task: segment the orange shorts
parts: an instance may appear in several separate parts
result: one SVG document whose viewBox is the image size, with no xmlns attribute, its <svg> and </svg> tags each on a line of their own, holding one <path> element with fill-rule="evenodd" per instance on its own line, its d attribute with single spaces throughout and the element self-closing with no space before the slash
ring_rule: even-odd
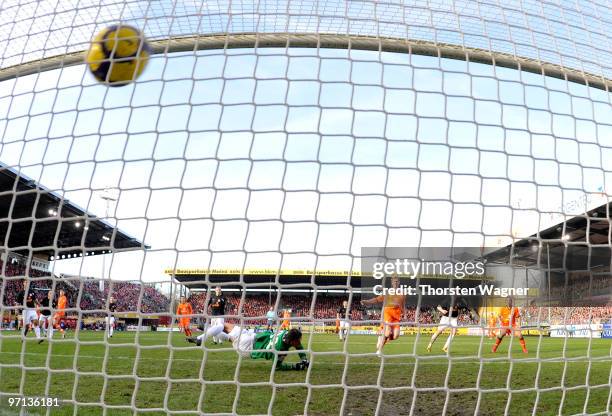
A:
<svg viewBox="0 0 612 416">
<path fill-rule="evenodd" d="M 287 320 L 283 321 L 282 322 L 282 323 L 280 327 L 280 329 L 285 329 L 289 328 L 289 321 Z"/>
<path fill-rule="evenodd" d="M 65 317 L 65 312 L 56 312 L 54 316 L 54 320 L 59 320 Z"/>
<path fill-rule="evenodd" d="M 182 328 L 188 328 L 190 325 L 190 318 L 180 318 L 179 321 L 179 327 Z"/>
<path fill-rule="evenodd" d="M 498 327 L 497 326 L 497 322 L 492 320 L 489 320 L 488 323 L 488 329 L 490 333 L 496 331 Z"/>
<path fill-rule="evenodd" d="M 510 335 L 514 332 L 516 331 L 520 331 L 520 329 L 517 324 L 511 325 L 508 323 L 502 323 L 501 333 L 506 335 Z"/>
<path fill-rule="evenodd" d="M 399 326 L 399 322 L 401 322 L 401 318 L 402 312 L 401 308 L 397 307 L 385 307 L 383 311 L 383 325 L 380 326 L 384 328 L 384 325 L 395 326 Z"/>
</svg>

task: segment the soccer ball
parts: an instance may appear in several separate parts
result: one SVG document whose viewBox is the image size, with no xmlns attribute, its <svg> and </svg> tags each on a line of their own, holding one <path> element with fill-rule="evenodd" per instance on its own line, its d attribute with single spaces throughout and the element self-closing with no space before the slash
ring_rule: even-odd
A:
<svg viewBox="0 0 612 416">
<path fill-rule="evenodd" d="M 86 62 L 90 71 L 97 80 L 111 86 L 121 86 L 126 85 L 138 78 L 146 66 L 150 53 L 150 48 L 143 34 L 135 27 L 124 25 L 113 25 L 99 32 L 92 41 L 86 57 Z"/>
</svg>

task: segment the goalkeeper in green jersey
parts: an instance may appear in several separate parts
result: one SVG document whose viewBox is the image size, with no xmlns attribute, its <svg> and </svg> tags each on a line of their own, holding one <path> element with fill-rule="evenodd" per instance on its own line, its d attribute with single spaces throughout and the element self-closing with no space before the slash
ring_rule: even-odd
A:
<svg viewBox="0 0 612 416">
<path fill-rule="evenodd" d="M 244 329 L 237 325 L 229 323 L 225 323 L 208 327 L 204 333 L 197 337 L 191 337 L 187 339 L 190 343 L 195 343 L 199 346 L 203 344 L 208 338 L 217 336 L 223 332 L 233 344 L 233 348 L 241 355 L 253 359 L 260 359 L 273 360 L 276 354 L 277 356 L 276 370 L 305 370 L 309 367 L 309 362 L 301 344 L 302 334 L 299 329 L 282 330 L 278 332 L 270 331 L 265 331 L 256 333 L 251 330 Z M 300 362 L 292 364 L 284 363 L 287 354 L 285 353 L 292 348 L 299 351 Z"/>
</svg>

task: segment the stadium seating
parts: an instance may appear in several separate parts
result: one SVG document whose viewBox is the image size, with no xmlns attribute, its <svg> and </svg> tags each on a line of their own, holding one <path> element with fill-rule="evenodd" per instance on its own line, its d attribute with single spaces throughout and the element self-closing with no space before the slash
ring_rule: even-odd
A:
<svg viewBox="0 0 612 416">
<path fill-rule="evenodd" d="M 81 292 L 80 307 L 82 311 L 106 310 L 106 301 L 110 292 L 116 299 L 118 312 L 135 312 L 154 313 L 169 312 L 170 299 L 150 285 L 142 285 L 138 282 L 112 281 L 112 289 L 106 284 L 103 292 L 99 290 L 99 281 L 94 279 L 61 279 L 55 279 L 56 290 L 64 290 L 68 299 L 68 305 L 74 307 Z M 4 281 L 4 296 L 3 305 L 13 306 L 16 300 L 16 296 L 23 288 L 23 280 L 13 278 L 25 275 L 25 267 L 18 264 L 7 264 L 4 276 L 14 279 L 4 279 L 0 277 L 0 281 Z M 52 284 L 51 280 L 43 279 L 34 279 L 31 284 L 33 290 L 46 291 Z M 36 278 L 50 276 L 49 274 L 35 270 L 30 270 L 29 275 Z M 139 309 L 138 309 L 141 290 L 143 291 Z"/>
<path fill-rule="evenodd" d="M 562 307 L 558 306 L 552 307 L 545 307 L 531 306 L 525 310 L 524 322 L 528 325 L 537 325 L 545 323 L 550 325 L 569 324 L 602 323 L 612 320 L 612 305 L 596 306 Z"/>
<path fill-rule="evenodd" d="M 317 295 L 315 304 L 312 306 L 312 296 L 307 294 L 299 295 L 286 295 L 282 294 L 277 310 L 279 312 L 286 308 L 291 309 L 293 317 L 297 319 L 301 317 L 332 322 L 336 320 L 337 310 L 341 303 L 342 297 L 324 294 Z M 249 319 L 248 322 L 254 324 L 263 324 L 267 321 L 263 318 L 270 308 L 270 294 L 249 294 L 245 298 L 240 312 L 241 295 L 232 292 L 225 295 L 229 302 L 230 306 L 226 314 L 231 315 L 240 315 L 246 318 L 257 317 L 262 319 Z M 357 299 L 354 299 L 350 308 L 350 320 L 355 321 L 370 321 L 374 323 L 380 320 L 380 309 L 370 309 L 362 307 Z M 436 314 L 434 305 L 420 308 L 418 319 L 419 324 L 434 324 L 436 320 Z M 205 313 L 206 293 L 192 293 L 190 300 L 196 313 Z M 407 321 L 416 322 L 416 308 L 407 308 Z M 276 303 L 276 298 L 272 296 L 272 305 Z M 468 323 L 474 323 L 467 318 L 463 318 Z"/>
</svg>

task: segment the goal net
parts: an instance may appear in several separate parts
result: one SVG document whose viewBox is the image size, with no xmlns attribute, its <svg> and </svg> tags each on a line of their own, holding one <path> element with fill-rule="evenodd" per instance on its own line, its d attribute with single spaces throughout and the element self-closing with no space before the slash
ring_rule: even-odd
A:
<svg viewBox="0 0 612 416">
<path fill-rule="evenodd" d="M 414 414 L 609 414 L 612 314 L 610 266 L 609 196 L 612 191 L 612 5 L 596 1 L 273 1 L 113 1 L 5 0 L 0 5 L 0 318 L 0 414 L 317 414 Z M 135 27 L 147 37 L 150 55 L 143 73 L 117 88 L 95 80 L 84 59 L 97 32 L 118 25 Z M 265 346 L 268 357 L 236 353 L 242 339 L 299 327 L 308 366 L 297 372 L 303 358 L 292 352 L 285 357 L 273 341 Z M 217 285 L 224 300 L 222 331 L 195 343 L 188 342 L 184 321 L 195 338 L 219 325 Z M 406 290 L 396 318 L 388 307 L 393 273 Z M 487 285 L 511 292 L 472 293 Z M 473 261 L 484 263 L 483 269 L 457 269 Z M 228 338 L 233 325 L 241 328 L 239 339 Z M 468 292 L 454 297 L 449 290 L 459 285 Z M 441 322 L 444 331 L 432 340 Z"/>
</svg>

